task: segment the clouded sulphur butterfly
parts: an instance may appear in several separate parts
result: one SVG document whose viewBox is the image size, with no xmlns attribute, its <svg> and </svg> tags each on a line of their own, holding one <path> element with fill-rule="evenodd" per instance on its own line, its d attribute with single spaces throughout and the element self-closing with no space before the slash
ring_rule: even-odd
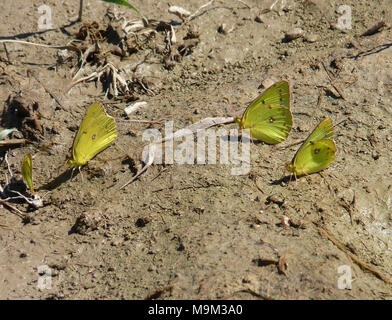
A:
<svg viewBox="0 0 392 320">
<path fill-rule="evenodd" d="M 108 147 L 117 137 L 117 132 L 115 119 L 107 115 L 102 105 L 94 102 L 88 109 L 81 124 L 73 145 L 72 152 L 73 159 L 68 160 L 68 164 L 75 167 L 79 167 L 84 165 L 99 153 Z"/>
<path fill-rule="evenodd" d="M 328 167 L 334 160 L 337 149 L 333 140 L 333 126 L 330 118 L 326 118 L 319 124 L 309 136 L 297 152 L 291 162 L 287 165 L 287 169 L 294 174 L 295 177 L 298 176 L 314 173 L 322 170 Z"/>
<path fill-rule="evenodd" d="M 250 129 L 251 137 L 262 141 L 269 144 L 276 144 L 284 141 L 287 137 L 292 127 L 292 116 L 290 108 L 290 91 L 288 81 L 281 81 L 276 83 L 267 89 L 248 106 L 243 115 L 242 118 L 236 118 L 235 121 L 239 124 L 241 129 Z"/>
<path fill-rule="evenodd" d="M 32 159 L 30 154 L 27 154 L 24 159 L 22 163 L 22 175 L 30 189 L 32 194 L 34 194 L 33 180 L 32 177 Z"/>
</svg>

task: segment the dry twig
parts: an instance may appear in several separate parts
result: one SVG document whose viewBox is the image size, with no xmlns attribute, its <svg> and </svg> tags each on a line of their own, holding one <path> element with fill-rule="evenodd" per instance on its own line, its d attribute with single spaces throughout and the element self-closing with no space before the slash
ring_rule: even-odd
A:
<svg viewBox="0 0 392 320">
<path fill-rule="evenodd" d="M 392 284 L 392 282 L 389 278 L 382 274 L 377 270 L 375 268 L 364 263 L 356 256 L 352 253 L 333 236 L 332 236 L 330 232 L 326 226 L 324 228 L 320 226 L 317 225 L 315 228 L 321 233 L 325 235 L 331 242 L 341 250 L 363 269 L 369 271 L 383 281 L 388 284 Z"/>
<path fill-rule="evenodd" d="M 26 139 L 9 139 L 11 140 L 1 141 L 0 142 L 0 147 L 2 146 L 6 146 L 19 145 L 27 143 L 33 143 L 30 140 Z"/>
<path fill-rule="evenodd" d="M 341 90 L 335 83 L 329 73 L 329 72 L 326 67 L 323 61 L 321 62 L 324 69 L 328 77 L 331 84 L 339 94 L 342 99 L 345 100 L 345 98 L 342 91 Z"/>
<path fill-rule="evenodd" d="M 8 208 L 12 210 L 10 211 L 14 213 L 18 216 L 23 219 L 25 219 L 25 214 L 19 210 L 15 207 L 13 206 L 8 202 L 6 200 L 0 199 L 0 203 L 7 207 Z"/>
<path fill-rule="evenodd" d="M 385 21 L 380 21 L 369 29 L 360 35 L 361 36 L 369 36 L 374 34 L 378 32 L 382 27 L 386 26 L 386 25 Z"/>
</svg>

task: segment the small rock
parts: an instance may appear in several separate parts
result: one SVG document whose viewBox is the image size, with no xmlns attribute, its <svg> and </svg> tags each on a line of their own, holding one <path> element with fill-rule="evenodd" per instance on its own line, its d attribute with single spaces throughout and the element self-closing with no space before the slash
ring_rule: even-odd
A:
<svg viewBox="0 0 392 320">
<path fill-rule="evenodd" d="M 223 23 L 218 27 L 218 30 L 217 30 L 219 33 L 226 34 L 228 33 L 228 28 L 227 24 Z"/>
<path fill-rule="evenodd" d="M 259 87 L 260 88 L 268 88 L 274 84 L 276 82 L 272 79 L 268 78 L 263 80 L 262 81 Z"/>
<path fill-rule="evenodd" d="M 281 223 L 284 228 L 286 228 L 290 226 L 290 221 L 289 217 L 288 217 L 284 215 L 281 218 Z"/>
<path fill-rule="evenodd" d="M 379 152 L 375 150 L 375 151 L 372 152 L 372 157 L 374 160 L 378 160 L 380 157 L 380 153 Z"/>
<path fill-rule="evenodd" d="M 259 16 L 258 14 L 255 18 L 255 21 L 259 23 L 264 23 L 263 17 L 259 14 Z"/>
<path fill-rule="evenodd" d="M 285 38 L 287 41 L 291 41 L 304 36 L 304 31 L 300 28 L 294 28 L 293 30 L 288 32 L 285 34 Z"/>
<path fill-rule="evenodd" d="M 284 203 L 284 199 L 283 199 L 280 197 L 276 195 L 271 195 L 267 197 L 266 202 L 267 205 L 271 203 L 278 204 L 276 205 L 280 206 Z"/>
<path fill-rule="evenodd" d="M 58 50 L 57 53 L 57 60 L 59 63 L 63 63 L 64 62 L 71 57 L 67 49 L 62 49 L 64 50 Z"/>
<path fill-rule="evenodd" d="M 317 203 L 319 204 L 316 204 L 316 209 L 317 207 L 318 212 L 322 213 L 324 212 L 328 212 L 328 208 L 325 204 L 321 203 Z"/>
<path fill-rule="evenodd" d="M 319 37 L 317 35 L 313 34 L 310 34 L 304 37 L 307 42 L 312 43 L 313 43 L 319 40 Z"/>
<path fill-rule="evenodd" d="M 145 227 L 148 223 L 152 221 L 151 217 L 141 217 L 140 219 L 139 217 L 135 223 L 135 226 L 139 228 L 141 228 Z"/>
</svg>

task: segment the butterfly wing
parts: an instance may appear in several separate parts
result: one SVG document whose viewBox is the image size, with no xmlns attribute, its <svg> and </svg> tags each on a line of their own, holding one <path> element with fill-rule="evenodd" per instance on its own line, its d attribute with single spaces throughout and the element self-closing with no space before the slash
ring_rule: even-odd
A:
<svg viewBox="0 0 392 320">
<path fill-rule="evenodd" d="M 290 100 L 290 92 L 289 85 L 287 81 L 281 81 L 274 84 L 268 88 L 252 102 L 249 106 L 245 111 L 242 118 L 245 118 L 247 113 L 252 112 L 256 109 L 264 105 L 268 105 L 273 104 L 280 105 L 290 110 L 291 109 Z"/>
<path fill-rule="evenodd" d="M 252 137 L 270 144 L 276 144 L 285 140 L 290 132 L 292 125 L 292 115 L 289 109 L 279 105 L 274 104 L 270 105 L 264 105 L 252 110 L 253 111 L 247 113 L 242 120 L 241 127 L 245 129 L 249 129 Z"/>
<path fill-rule="evenodd" d="M 307 146 L 312 142 L 323 139 L 332 139 L 333 137 L 333 127 L 332 122 L 330 118 L 327 118 L 320 122 L 320 123 L 312 132 L 305 141 L 298 151 L 299 152 Z"/>
<path fill-rule="evenodd" d="M 327 139 L 323 139 L 312 142 L 312 140 L 309 144 L 298 153 L 293 163 L 293 170 L 297 176 L 314 173 L 322 170 L 326 168 L 333 162 L 335 158 L 335 154 L 337 150 L 335 144 L 333 140 Z"/>
<path fill-rule="evenodd" d="M 292 126 L 292 115 L 290 109 L 290 91 L 288 81 L 281 81 L 276 83 L 264 91 L 259 97 L 255 99 L 245 111 L 241 119 L 240 124 L 241 128 L 249 128 L 251 133 L 252 137 L 270 144 L 275 144 L 283 141 L 287 138 Z"/>
<path fill-rule="evenodd" d="M 90 106 L 87 111 L 74 142 L 73 149 L 73 161 L 71 164 L 78 166 L 84 165 L 96 155 L 105 149 L 116 139 L 117 135 L 116 124 L 114 119 L 107 115 L 102 105 L 95 103 Z"/>
<path fill-rule="evenodd" d="M 27 183 L 33 195 L 34 192 L 32 176 L 32 159 L 30 154 L 27 154 L 24 159 L 22 163 L 22 173 L 23 177 Z"/>
</svg>

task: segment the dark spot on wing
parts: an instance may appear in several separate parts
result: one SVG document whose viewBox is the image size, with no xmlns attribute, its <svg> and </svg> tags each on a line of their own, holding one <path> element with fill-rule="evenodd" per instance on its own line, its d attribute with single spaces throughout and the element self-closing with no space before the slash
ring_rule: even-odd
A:
<svg viewBox="0 0 392 320">
<path fill-rule="evenodd" d="M 262 104 L 265 104 L 265 100 L 262 100 Z"/>
<path fill-rule="evenodd" d="M 275 119 L 272 117 L 270 117 L 269 121 L 270 123 L 274 123 Z"/>
<path fill-rule="evenodd" d="M 315 149 L 314 152 L 316 154 L 318 154 L 320 151 L 320 149 Z"/>
<path fill-rule="evenodd" d="M 92 137 L 92 138 L 94 141 L 96 137 L 95 133 Z"/>
</svg>

